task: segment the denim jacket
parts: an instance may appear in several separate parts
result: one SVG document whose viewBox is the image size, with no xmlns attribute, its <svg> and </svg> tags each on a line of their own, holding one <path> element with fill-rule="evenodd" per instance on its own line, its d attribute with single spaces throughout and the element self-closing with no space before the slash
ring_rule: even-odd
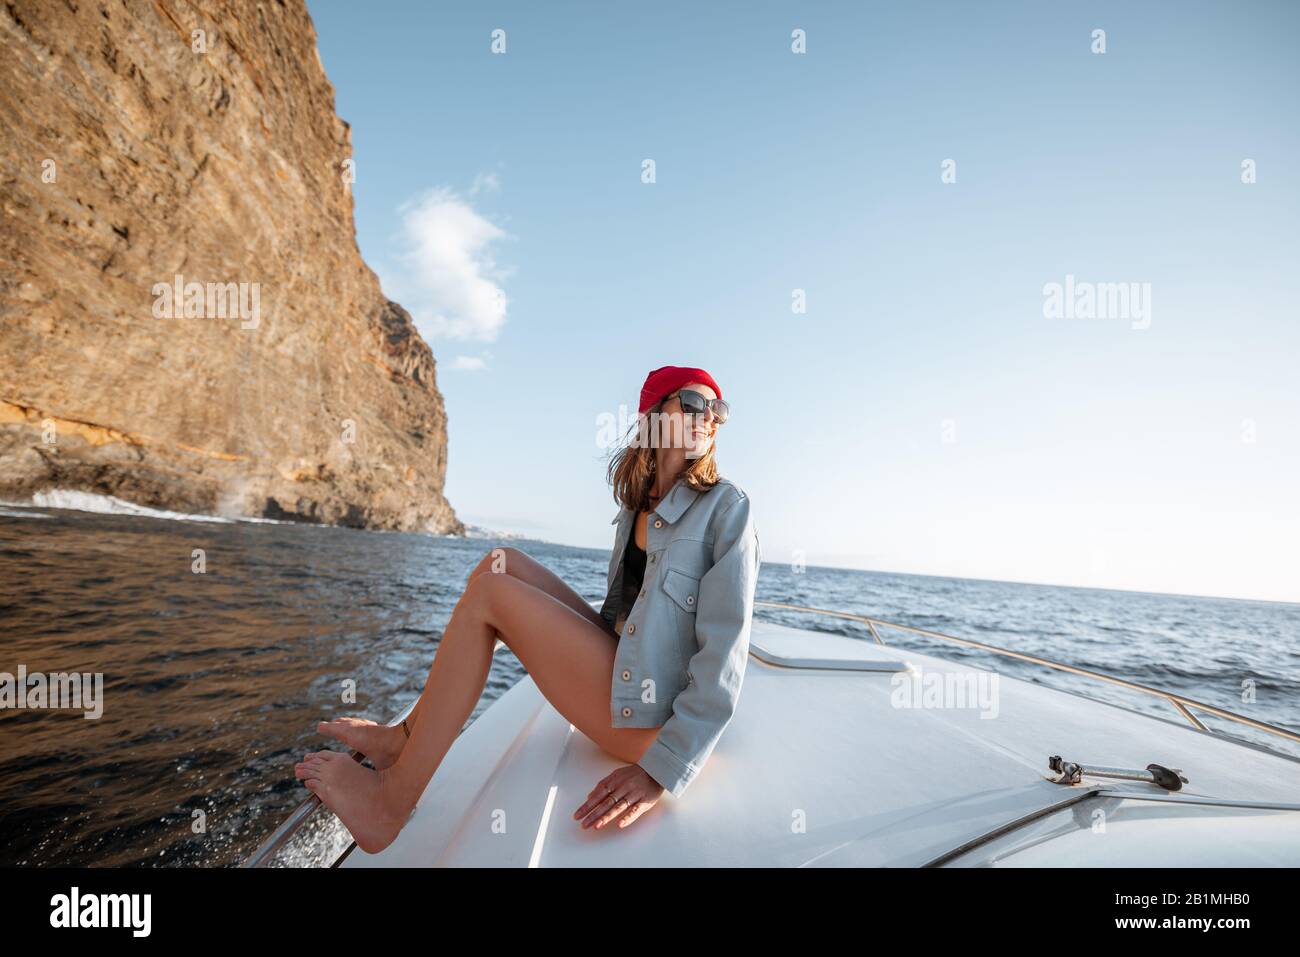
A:
<svg viewBox="0 0 1300 957">
<path fill-rule="evenodd" d="M 680 479 L 647 518 L 646 568 L 642 587 L 631 608 L 625 610 L 612 677 L 611 716 L 613 727 L 663 727 L 638 764 L 674 797 L 680 796 L 709 757 L 736 709 L 748 656 L 753 606 L 761 555 L 748 495 L 726 478 L 705 492 L 695 491 Z M 624 553 L 636 513 L 623 506 L 610 524 L 618 524 L 608 575 L 608 592 L 600 614 L 613 626 L 623 591 Z"/>
</svg>

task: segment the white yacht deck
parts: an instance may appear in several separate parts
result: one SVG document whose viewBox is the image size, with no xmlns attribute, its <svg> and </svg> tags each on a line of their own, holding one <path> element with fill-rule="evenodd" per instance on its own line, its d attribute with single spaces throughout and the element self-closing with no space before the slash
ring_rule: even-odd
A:
<svg viewBox="0 0 1300 957">
<path fill-rule="evenodd" d="M 993 673 L 940 658 L 844 637 L 786 627 L 754 619 L 751 655 L 737 712 L 705 767 L 681 798 L 665 797 L 629 829 L 583 830 L 572 816 L 599 779 L 623 763 L 598 748 L 553 709 L 527 676 L 483 713 L 456 741 L 397 841 L 379 855 L 353 848 L 340 866 L 918 866 L 927 864 L 1065 866 L 1300 865 L 1300 791 L 1300 761 L 1177 723 L 1000 675 L 995 716 L 981 717 L 980 708 L 895 707 L 891 680 L 903 668 L 988 677 Z M 1084 776 L 1079 785 L 1054 784 L 1048 755 L 1086 764 L 1141 769 L 1152 763 L 1180 769 L 1189 781 L 1176 793 L 1148 783 Z M 1212 802 L 1244 802 L 1282 807 L 1235 808 Z"/>
</svg>

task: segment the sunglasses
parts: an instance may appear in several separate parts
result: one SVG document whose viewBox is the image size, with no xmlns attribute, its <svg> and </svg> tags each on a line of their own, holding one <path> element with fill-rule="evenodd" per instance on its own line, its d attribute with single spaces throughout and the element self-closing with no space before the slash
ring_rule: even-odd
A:
<svg viewBox="0 0 1300 957">
<path fill-rule="evenodd" d="M 725 423 L 729 415 L 729 405 L 720 398 L 707 399 L 702 393 L 688 389 L 681 389 L 675 394 L 679 399 L 683 412 L 690 414 L 703 414 L 706 408 L 711 409 L 718 424 Z"/>
</svg>

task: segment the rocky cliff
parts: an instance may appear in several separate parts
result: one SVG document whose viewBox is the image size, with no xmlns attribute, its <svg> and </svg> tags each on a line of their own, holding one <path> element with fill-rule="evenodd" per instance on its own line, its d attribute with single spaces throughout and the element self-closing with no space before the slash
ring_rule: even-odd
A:
<svg viewBox="0 0 1300 957">
<path fill-rule="evenodd" d="M 352 214 L 350 129 L 335 113 L 333 91 L 317 54 L 314 30 L 302 0 L 231 0 L 203 7 L 178 0 L 7 0 L 0 8 L 0 499 L 21 499 L 50 488 L 99 492 L 155 508 L 461 534 L 464 530 L 442 493 L 447 461 L 445 411 L 435 380 L 435 360 L 402 307 L 386 299 L 358 252 Z"/>
</svg>

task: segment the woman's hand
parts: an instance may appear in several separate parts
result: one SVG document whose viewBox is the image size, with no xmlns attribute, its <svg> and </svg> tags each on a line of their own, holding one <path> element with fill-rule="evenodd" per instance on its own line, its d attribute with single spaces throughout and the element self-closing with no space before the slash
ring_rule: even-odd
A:
<svg viewBox="0 0 1300 957">
<path fill-rule="evenodd" d="M 593 826 L 599 829 L 612 820 L 618 819 L 619 827 L 626 827 L 655 805 L 665 791 L 640 765 L 629 765 L 618 768 L 601 780 L 589 794 L 587 800 L 573 815 L 574 819 L 583 819 L 581 825 L 584 829 Z"/>
</svg>

